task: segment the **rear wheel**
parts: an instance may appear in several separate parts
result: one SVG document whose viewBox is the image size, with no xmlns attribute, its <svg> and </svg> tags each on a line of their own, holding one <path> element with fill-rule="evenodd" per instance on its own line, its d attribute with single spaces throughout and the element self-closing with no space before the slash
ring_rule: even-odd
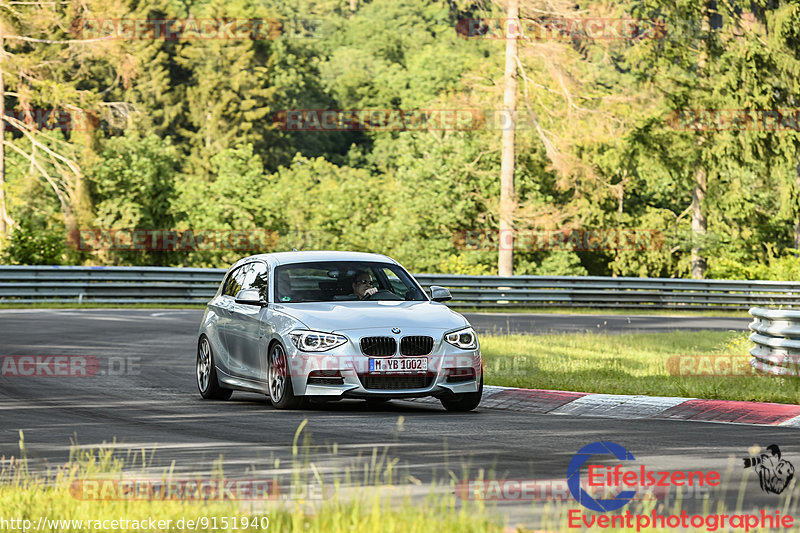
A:
<svg viewBox="0 0 800 533">
<path fill-rule="evenodd" d="M 473 410 L 479 405 L 482 396 L 483 382 L 483 376 L 481 376 L 478 391 L 473 393 L 467 393 L 457 394 L 447 398 L 441 398 L 440 400 L 444 408 L 453 412 L 465 412 Z"/>
<path fill-rule="evenodd" d="M 198 344 L 198 349 L 196 367 L 196 373 L 198 388 L 203 399 L 228 400 L 232 394 L 233 390 L 220 387 L 215 367 L 213 354 L 207 337 L 203 336 Z"/>
<path fill-rule="evenodd" d="M 301 406 L 303 398 L 294 395 L 291 377 L 289 370 L 288 358 L 281 344 L 276 342 L 272 346 L 269 353 L 268 364 L 268 375 L 269 395 L 272 405 L 277 409 L 295 409 Z"/>
</svg>

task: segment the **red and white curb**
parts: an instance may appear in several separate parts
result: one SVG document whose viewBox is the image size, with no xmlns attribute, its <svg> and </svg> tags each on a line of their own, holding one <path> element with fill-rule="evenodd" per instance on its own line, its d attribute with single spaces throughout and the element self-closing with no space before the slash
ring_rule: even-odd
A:
<svg viewBox="0 0 800 533">
<path fill-rule="evenodd" d="M 526 389 L 492 386 L 484 386 L 483 397 L 480 407 L 549 414 L 607 418 L 677 420 L 774 426 L 800 427 L 800 405 L 672 397 L 604 394 L 535 389 Z M 431 397 L 414 400 L 426 403 L 439 402 Z"/>
</svg>

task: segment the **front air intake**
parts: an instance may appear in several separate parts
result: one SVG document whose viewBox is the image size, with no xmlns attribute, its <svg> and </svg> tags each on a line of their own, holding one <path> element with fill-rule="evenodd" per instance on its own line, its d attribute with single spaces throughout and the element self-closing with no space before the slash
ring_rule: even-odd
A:
<svg viewBox="0 0 800 533">
<path fill-rule="evenodd" d="M 363 337 L 360 342 L 361 351 L 365 355 L 379 357 L 386 357 L 394 355 L 397 349 L 397 345 L 396 340 L 392 337 Z"/>
<path fill-rule="evenodd" d="M 400 348 L 400 353 L 405 356 L 422 356 L 430 354 L 433 349 L 434 339 L 429 336 L 406 336 L 401 339 Z"/>
<path fill-rule="evenodd" d="M 408 375 L 394 374 L 392 375 L 359 375 L 359 378 L 364 388 L 368 390 L 402 390 L 425 389 L 430 388 L 434 381 L 436 375 L 426 374 L 412 374 Z"/>
</svg>

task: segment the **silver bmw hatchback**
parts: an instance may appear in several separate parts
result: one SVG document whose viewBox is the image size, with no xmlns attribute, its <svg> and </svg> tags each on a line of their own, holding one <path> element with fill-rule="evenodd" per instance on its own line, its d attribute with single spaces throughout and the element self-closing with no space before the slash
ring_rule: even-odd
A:
<svg viewBox="0 0 800 533">
<path fill-rule="evenodd" d="M 196 367 L 197 384 L 202 398 L 227 400 L 235 390 L 265 393 L 277 409 L 301 408 L 308 399 L 327 400 L 358 398 L 379 402 L 397 398 L 436 396 L 449 411 L 470 411 L 479 405 L 483 388 L 482 360 L 477 336 L 465 318 L 441 303 L 452 298 L 447 288 L 430 286 L 430 297 L 399 263 L 383 255 L 352 252 L 317 251 L 262 254 L 241 259 L 229 269 L 214 298 L 208 303 L 199 332 Z"/>
</svg>

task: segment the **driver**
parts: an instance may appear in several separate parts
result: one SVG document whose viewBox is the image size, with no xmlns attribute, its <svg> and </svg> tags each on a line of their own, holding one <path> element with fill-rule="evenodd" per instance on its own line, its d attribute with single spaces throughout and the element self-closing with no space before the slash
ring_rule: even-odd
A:
<svg viewBox="0 0 800 533">
<path fill-rule="evenodd" d="M 361 300 L 363 300 L 373 295 L 378 292 L 378 289 L 374 286 L 375 284 L 368 272 L 361 270 L 356 273 L 354 281 L 352 285 L 354 294 Z"/>
</svg>

